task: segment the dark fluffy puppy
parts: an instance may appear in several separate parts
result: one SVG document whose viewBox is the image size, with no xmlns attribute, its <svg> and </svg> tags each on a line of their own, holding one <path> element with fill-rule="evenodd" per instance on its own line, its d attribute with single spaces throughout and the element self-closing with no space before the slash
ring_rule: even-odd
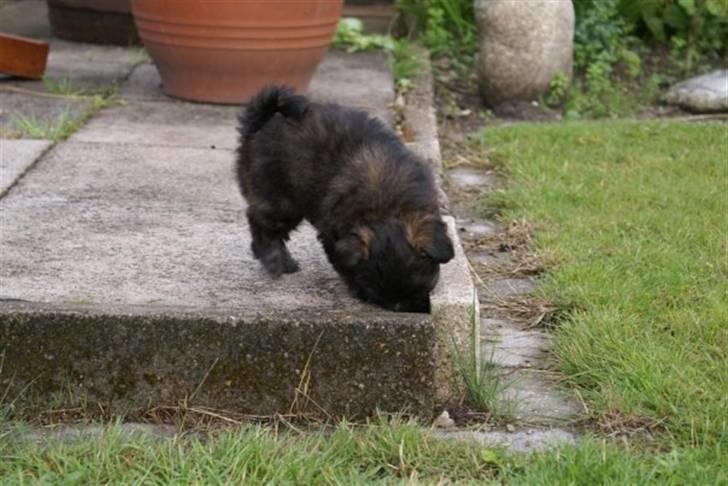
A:
<svg viewBox="0 0 728 486">
<path fill-rule="evenodd" d="M 315 228 L 329 260 L 356 296 L 363 300 L 396 311 L 429 312 L 429 294 L 437 282 L 440 264 L 453 259 L 453 247 L 440 215 L 435 185 L 430 171 L 423 161 L 406 148 L 396 135 L 382 123 L 365 112 L 336 105 L 314 103 L 284 87 L 272 87 L 264 90 L 251 100 L 241 118 L 237 171 L 240 188 L 249 205 L 247 213 L 253 240 L 252 251 L 272 276 L 296 272 L 299 268 L 285 246 L 291 232 L 305 217 Z"/>
</svg>

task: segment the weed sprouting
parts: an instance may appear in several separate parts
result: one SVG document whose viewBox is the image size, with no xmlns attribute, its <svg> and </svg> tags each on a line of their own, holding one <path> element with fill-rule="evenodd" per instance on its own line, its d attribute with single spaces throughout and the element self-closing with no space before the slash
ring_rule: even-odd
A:
<svg viewBox="0 0 728 486">
<path fill-rule="evenodd" d="M 479 336 L 480 330 L 480 323 L 475 308 L 475 301 L 471 313 L 470 345 L 466 351 L 453 340 L 452 347 L 452 355 L 464 396 L 464 400 L 467 405 L 487 414 L 496 421 L 507 421 L 512 420 L 515 414 L 516 402 L 505 393 L 514 382 L 507 380 L 493 359 L 493 354 L 486 356 L 481 353 Z"/>
</svg>

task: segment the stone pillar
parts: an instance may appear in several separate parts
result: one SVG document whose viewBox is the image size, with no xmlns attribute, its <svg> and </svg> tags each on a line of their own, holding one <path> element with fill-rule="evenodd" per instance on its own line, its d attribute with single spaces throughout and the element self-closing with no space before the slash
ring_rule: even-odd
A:
<svg viewBox="0 0 728 486">
<path fill-rule="evenodd" d="M 504 102 L 525 101 L 533 100 L 548 90 L 550 83 L 557 73 L 562 73 L 567 80 L 571 79 L 573 59 L 574 11 L 572 0 L 474 0 L 476 20 L 479 33 L 480 55 L 478 65 L 481 96 L 487 106 L 495 107 Z"/>
</svg>

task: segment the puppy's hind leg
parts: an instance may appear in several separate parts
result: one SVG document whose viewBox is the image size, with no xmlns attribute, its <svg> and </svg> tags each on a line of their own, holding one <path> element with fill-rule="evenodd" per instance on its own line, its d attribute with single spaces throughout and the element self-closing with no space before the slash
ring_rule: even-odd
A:
<svg viewBox="0 0 728 486">
<path fill-rule="evenodd" d="M 290 233 L 302 220 L 301 216 L 294 214 L 277 213 L 250 206 L 247 211 L 247 215 L 253 240 L 251 246 L 253 253 L 272 277 L 277 278 L 286 273 L 296 273 L 300 268 L 298 263 L 293 259 L 285 245 Z"/>
</svg>

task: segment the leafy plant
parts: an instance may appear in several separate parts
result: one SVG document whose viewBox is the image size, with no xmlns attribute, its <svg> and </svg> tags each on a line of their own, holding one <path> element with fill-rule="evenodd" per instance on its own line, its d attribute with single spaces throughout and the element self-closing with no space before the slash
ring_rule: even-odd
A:
<svg viewBox="0 0 728 486">
<path fill-rule="evenodd" d="M 390 66 L 398 88 L 405 91 L 411 87 L 411 79 L 420 67 L 420 61 L 411 44 L 406 40 L 395 39 L 388 35 L 370 34 L 364 33 L 362 21 L 355 18 L 344 18 L 339 21 L 334 39 L 334 45 L 345 49 L 350 53 L 376 49 L 381 49 L 388 53 Z"/>
<path fill-rule="evenodd" d="M 375 34 L 364 34 L 362 21 L 356 18 L 342 18 L 338 23 L 333 42 L 334 46 L 340 47 L 345 49 L 350 53 L 375 49 L 383 49 L 391 52 L 395 46 L 395 42 L 392 36 Z"/>
<path fill-rule="evenodd" d="M 674 54 L 682 60 L 682 69 L 687 72 L 691 71 L 697 63 L 706 57 L 724 56 L 728 48 L 728 3 L 724 0 L 642 0 L 638 2 L 630 0 L 620 0 L 618 5 L 621 14 L 630 22 L 634 24 L 649 38 L 663 44 L 671 46 Z"/>
<path fill-rule="evenodd" d="M 563 73 L 559 72 L 553 78 L 549 84 L 549 88 L 544 101 L 549 106 L 554 107 L 560 105 L 563 101 L 568 89 L 568 80 Z"/>
<path fill-rule="evenodd" d="M 577 79 L 573 87 L 566 97 L 565 107 L 571 118 L 579 117 L 583 115 L 598 118 L 612 115 L 622 100 L 619 83 L 613 82 L 615 68 L 620 65 L 629 78 L 634 78 L 641 73 L 641 59 L 635 51 L 637 40 L 633 35 L 633 27 L 622 15 L 619 10 L 619 0 L 578 0 L 574 3 L 576 14 L 576 20 L 574 40 L 574 60 Z"/>
<path fill-rule="evenodd" d="M 400 9 L 414 20 L 413 30 L 418 33 L 427 48 L 435 55 L 458 53 L 463 56 L 477 51 L 477 38 L 474 15 L 473 0 L 398 0 L 397 4 Z"/>
<path fill-rule="evenodd" d="M 422 61 L 418 56 L 412 44 L 405 40 L 396 40 L 390 58 L 390 64 L 395 81 L 399 90 L 406 91 L 412 87 L 412 79 L 420 68 Z"/>
</svg>

